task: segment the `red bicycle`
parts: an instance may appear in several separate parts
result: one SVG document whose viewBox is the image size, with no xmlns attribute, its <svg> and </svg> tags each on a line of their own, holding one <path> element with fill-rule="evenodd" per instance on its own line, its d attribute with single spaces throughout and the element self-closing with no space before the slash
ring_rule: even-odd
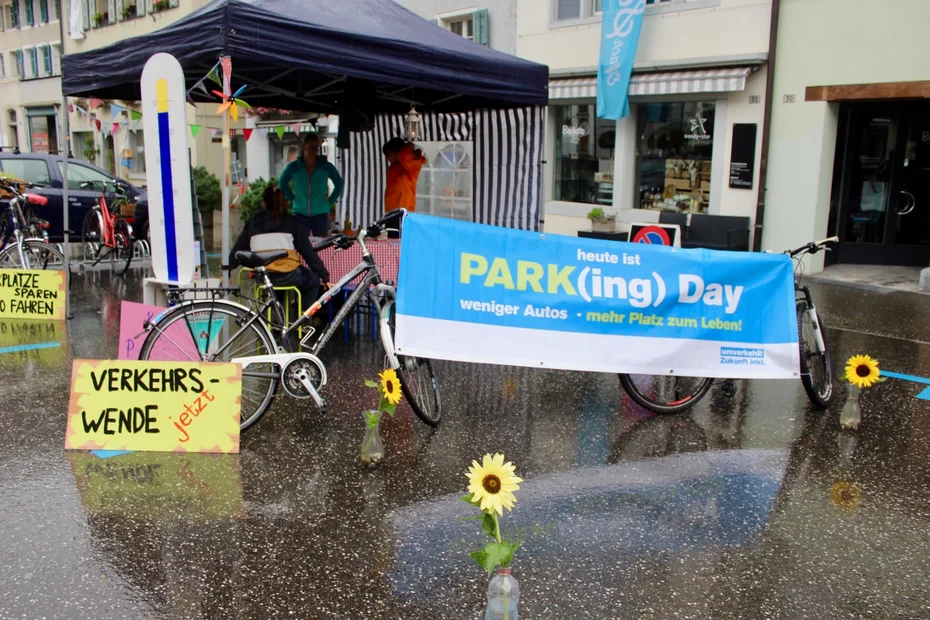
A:
<svg viewBox="0 0 930 620">
<path fill-rule="evenodd" d="M 130 224 L 119 215 L 123 205 L 131 205 L 125 193 L 117 185 L 115 199 L 113 203 L 114 212 L 108 207 L 104 193 L 101 193 L 98 203 L 84 218 L 82 229 L 82 242 L 85 262 L 92 261 L 91 266 L 95 266 L 104 258 L 109 257 L 114 272 L 121 276 L 127 272 L 133 256 L 132 239 L 132 230 Z"/>
</svg>

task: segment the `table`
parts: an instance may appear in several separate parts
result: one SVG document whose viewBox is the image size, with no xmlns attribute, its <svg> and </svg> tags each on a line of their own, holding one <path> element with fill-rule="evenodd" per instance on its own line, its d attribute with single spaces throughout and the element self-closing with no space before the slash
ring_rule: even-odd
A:
<svg viewBox="0 0 930 620">
<path fill-rule="evenodd" d="M 400 240 L 392 240 L 373 239 L 364 241 L 376 263 L 383 281 L 392 281 L 396 286 L 398 279 L 400 255 Z M 361 247 L 356 243 L 347 250 L 336 251 L 335 245 L 317 252 L 330 274 L 330 281 L 335 283 L 355 268 L 362 260 Z M 321 240 L 312 238 L 310 243 L 315 243 Z M 360 276 L 353 283 L 358 283 Z"/>
</svg>

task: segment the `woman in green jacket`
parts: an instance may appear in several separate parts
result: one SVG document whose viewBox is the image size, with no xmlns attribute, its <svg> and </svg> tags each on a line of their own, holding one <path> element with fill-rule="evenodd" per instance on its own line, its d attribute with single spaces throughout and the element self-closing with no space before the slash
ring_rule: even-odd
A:
<svg viewBox="0 0 930 620">
<path fill-rule="evenodd" d="M 330 226 L 329 214 L 343 191 L 344 181 L 334 165 L 329 162 L 325 156 L 319 155 L 320 140 L 316 134 L 309 134 L 303 139 L 302 154 L 285 168 L 279 180 L 279 186 L 287 199 L 291 204 L 291 213 L 306 222 L 313 236 L 324 237 L 328 235 Z M 328 180 L 332 180 L 334 187 L 331 195 L 328 189 Z"/>
</svg>

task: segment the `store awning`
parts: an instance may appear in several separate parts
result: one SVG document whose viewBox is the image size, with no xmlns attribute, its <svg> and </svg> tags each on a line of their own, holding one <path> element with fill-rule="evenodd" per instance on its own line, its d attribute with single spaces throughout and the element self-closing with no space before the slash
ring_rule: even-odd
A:
<svg viewBox="0 0 930 620">
<path fill-rule="evenodd" d="M 727 92 L 737 92 L 745 89 L 746 79 L 753 69 L 752 67 L 728 68 L 670 72 L 636 73 L 632 75 L 629 91 L 629 96 L 638 96 Z M 596 97 L 597 85 L 597 76 L 558 79 L 549 80 L 549 100 L 562 99 L 583 99 Z"/>
<path fill-rule="evenodd" d="M 665 72 L 633 74 L 628 94 L 634 96 L 727 92 L 737 92 L 745 89 L 746 78 L 752 71 L 752 67 L 729 68 L 673 72 Z"/>
</svg>

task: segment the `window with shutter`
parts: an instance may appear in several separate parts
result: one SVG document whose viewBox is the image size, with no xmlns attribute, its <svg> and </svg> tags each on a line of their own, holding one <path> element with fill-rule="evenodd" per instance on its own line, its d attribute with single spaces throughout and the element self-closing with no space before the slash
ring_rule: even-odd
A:
<svg viewBox="0 0 930 620">
<path fill-rule="evenodd" d="M 179 6 L 179 0 L 169 0 L 168 2 L 168 6 L 173 8 Z"/>
<path fill-rule="evenodd" d="M 90 0 L 70 0 L 73 1 L 81 2 L 83 20 L 83 24 L 85 31 L 90 28 L 91 20 L 91 11 Z"/>
<path fill-rule="evenodd" d="M 20 28 L 20 19 L 19 0 L 13 0 L 10 9 L 11 21 L 11 27 L 16 28 Z"/>
<path fill-rule="evenodd" d="M 34 15 L 34 11 L 33 0 L 24 0 L 25 12 L 25 20 L 26 24 L 31 26 L 35 24 Z"/>
<path fill-rule="evenodd" d="M 39 75 L 39 71 L 38 54 L 36 48 L 32 48 L 28 50 L 30 62 L 30 71 L 31 69 L 30 77 L 35 77 Z"/>
<path fill-rule="evenodd" d="M 474 13 L 472 18 L 474 25 L 473 29 L 474 33 L 473 40 L 482 45 L 488 46 L 490 41 L 489 34 L 489 11 L 485 8 Z"/>
<path fill-rule="evenodd" d="M 55 44 L 51 46 L 52 62 L 52 75 L 61 75 L 61 44 Z"/>
<path fill-rule="evenodd" d="M 61 0 L 55 0 L 54 3 L 54 7 L 55 11 L 54 15 L 54 19 L 58 20 L 61 19 Z"/>
<path fill-rule="evenodd" d="M 52 59 L 51 48 L 48 44 L 42 47 L 42 51 L 44 70 L 44 75 L 52 75 L 53 73 Z"/>
<path fill-rule="evenodd" d="M 4 56 L 2 52 L 0 52 L 0 77 L 6 77 L 6 73 L 5 62 Z"/>
<path fill-rule="evenodd" d="M 49 21 L 48 0 L 39 0 L 40 23 L 48 23 Z"/>
<path fill-rule="evenodd" d="M 111 24 L 116 23 L 118 14 L 117 5 L 117 0 L 107 0 L 107 22 Z"/>
</svg>

